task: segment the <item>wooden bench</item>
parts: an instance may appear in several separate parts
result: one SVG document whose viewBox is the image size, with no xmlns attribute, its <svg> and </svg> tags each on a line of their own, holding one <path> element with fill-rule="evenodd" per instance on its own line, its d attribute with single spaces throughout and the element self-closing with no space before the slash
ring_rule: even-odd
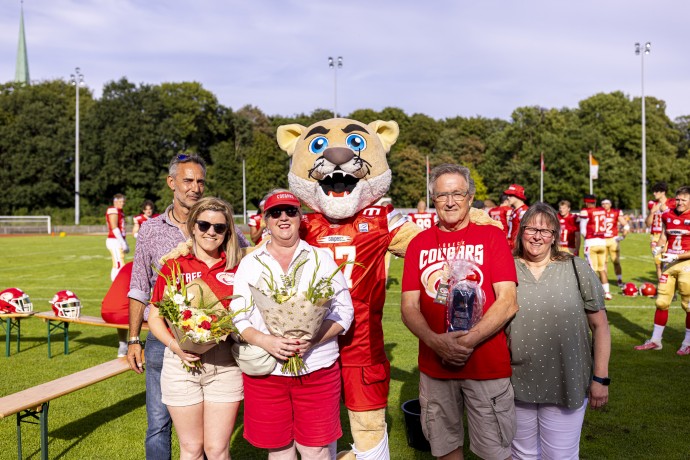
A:
<svg viewBox="0 0 690 460">
<path fill-rule="evenodd" d="M 43 319 L 47 324 L 48 357 L 52 359 L 51 346 L 51 335 L 54 330 L 63 331 L 64 337 L 64 354 L 69 355 L 69 325 L 72 323 L 103 327 L 122 329 L 129 329 L 128 324 L 122 324 L 108 323 L 100 317 L 88 316 L 82 315 L 76 318 L 70 318 L 58 316 L 52 311 L 48 312 L 35 313 L 35 317 Z M 142 330 L 148 330 L 148 323 L 142 323 Z"/>
<path fill-rule="evenodd" d="M 6 313 L 0 314 L 0 324 L 6 332 L 6 351 L 5 356 L 10 357 L 10 352 L 11 334 L 12 330 L 16 330 L 17 336 L 16 340 L 18 353 L 20 350 L 21 326 L 21 320 L 33 316 L 34 312 L 28 313 Z"/>
<path fill-rule="evenodd" d="M 18 459 L 22 460 L 21 423 L 28 419 L 25 423 L 36 423 L 31 420 L 37 420 L 40 425 L 40 438 L 41 460 L 48 460 L 48 410 L 50 401 L 59 397 L 123 373 L 130 369 L 126 358 L 117 358 L 111 361 L 44 383 L 4 397 L 0 398 L 0 419 L 16 414 L 17 422 Z"/>
</svg>

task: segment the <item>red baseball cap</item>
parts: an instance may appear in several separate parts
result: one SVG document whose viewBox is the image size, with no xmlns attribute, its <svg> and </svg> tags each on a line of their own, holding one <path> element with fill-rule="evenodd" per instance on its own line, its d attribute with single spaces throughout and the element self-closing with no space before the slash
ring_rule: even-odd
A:
<svg viewBox="0 0 690 460">
<path fill-rule="evenodd" d="M 293 193 L 286 191 L 281 191 L 275 193 L 267 198 L 263 208 L 264 212 L 266 212 L 273 208 L 281 205 L 288 206 L 292 206 L 297 208 L 301 208 L 301 204 L 299 200 Z"/>
<path fill-rule="evenodd" d="M 516 197 L 522 200 L 526 199 L 524 192 L 524 188 L 520 185 L 516 184 L 511 184 L 503 193 L 506 195 L 511 195 Z"/>
</svg>

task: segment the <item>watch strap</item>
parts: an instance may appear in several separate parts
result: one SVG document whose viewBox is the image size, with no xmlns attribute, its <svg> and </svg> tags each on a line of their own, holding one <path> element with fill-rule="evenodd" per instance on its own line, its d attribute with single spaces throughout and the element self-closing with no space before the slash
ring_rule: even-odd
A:
<svg viewBox="0 0 690 460">
<path fill-rule="evenodd" d="M 594 376 L 593 375 L 592 380 L 605 386 L 606 386 L 610 385 L 611 379 L 608 377 L 602 377 Z"/>
</svg>

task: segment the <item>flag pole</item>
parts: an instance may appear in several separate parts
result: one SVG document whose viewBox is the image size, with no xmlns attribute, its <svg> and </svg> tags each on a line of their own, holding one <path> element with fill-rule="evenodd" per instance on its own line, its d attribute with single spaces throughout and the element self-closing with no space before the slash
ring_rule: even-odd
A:
<svg viewBox="0 0 690 460">
<path fill-rule="evenodd" d="M 426 188 L 425 186 L 426 194 L 426 204 L 428 210 L 430 204 L 429 201 L 429 158 L 427 154 L 426 159 Z"/>
<path fill-rule="evenodd" d="M 593 194 L 593 187 L 592 168 L 592 155 L 590 150 L 589 152 L 588 168 L 589 170 L 589 190 L 590 194 Z"/>
<path fill-rule="evenodd" d="M 542 202 L 544 201 L 543 196 L 543 192 L 544 172 L 544 154 L 542 150 L 540 157 L 540 201 Z"/>
</svg>

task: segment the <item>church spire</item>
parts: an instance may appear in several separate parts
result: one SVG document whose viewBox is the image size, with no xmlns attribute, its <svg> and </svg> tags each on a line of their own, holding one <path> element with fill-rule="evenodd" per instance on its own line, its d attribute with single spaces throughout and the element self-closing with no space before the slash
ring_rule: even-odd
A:
<svg viewBox="0 0 690 460">
<path fill-rule="evenodd" d="M 24 28 L 23 5 L 23 1 L 22 1 L 20 21 L 19 38 L 17 55 L 15 79 L 16 82 L 24 84 L 30 84 L 28 58 Z"/>
</svg>

